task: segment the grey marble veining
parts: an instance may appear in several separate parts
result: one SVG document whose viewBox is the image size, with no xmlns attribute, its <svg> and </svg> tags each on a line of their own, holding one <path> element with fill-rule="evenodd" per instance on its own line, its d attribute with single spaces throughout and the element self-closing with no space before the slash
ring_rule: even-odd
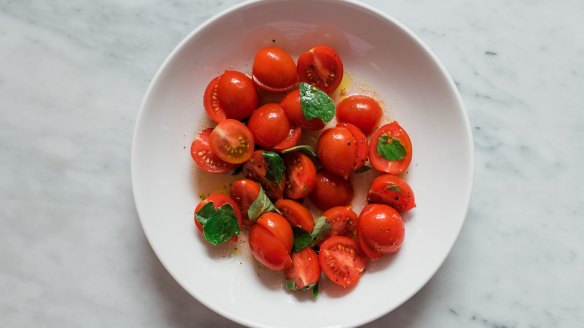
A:
<svg viewBox="0 0 584 328">
<path fill-rule="evenodd" d="M 0 327 L 239 327 L 204 307 L 180 288 L 162 267 L 148 245 L 139 224 L 132 199 L 129 174 L 130 142 L 136 116 L 148 83 L 164 58 L 187 33 L 216 13 L 239 1 L 114 1 L 74 2 L 62 1 L 0 1 Z M 419 293 L 395 311 L 371 323 L 366 327 L 581 327 L 584 322 L 584 100 L 584 1 L 489 1 L 371 0 L 365 2 L 403 21 L 431 47 L 446 66 L 461 91 L 473 128 L 476 156 L 475 186 L 467 220 L 451 254 L 433 279 Z"/>
</svg>

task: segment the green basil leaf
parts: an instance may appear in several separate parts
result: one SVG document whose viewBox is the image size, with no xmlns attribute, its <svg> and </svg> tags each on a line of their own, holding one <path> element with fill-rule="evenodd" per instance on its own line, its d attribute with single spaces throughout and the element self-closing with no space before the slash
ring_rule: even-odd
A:
<svg viewBox="0 0 584 328">
<path fill-rule="evenodd" d="M 324 92 L 316 87 L 302 81 L 299 88 L 300 90 L 300 102 L 305 118 L 309 121 L 314 118 L 317 118 L 326 124 L 334 118 L 335 114 L 335 105 L 331 98 Z"/>
<path fill-rule="evenodd" d="M 268 168 L 266 173 L 266 177 L 270 180 L 277 184 L 279 184 L 282 182 L 284 174 L 285 166 L 283 159 L 276 153 L 271 151 L 264 151 L 263 154 L 264 160 L 266 161 Z"/>
<path fill-rule="evenodd" d="M 251 222 L 255 222 L 262 214 L 266 212 L 275 211 L 276 209 L 272 202 L 267 196 L 264 191 L 260 185 L 260 191 L 258 196 L 250 206 L 248 210 L 248 217 Z"/>
<path fill-rule="evenodd" d="M 203 233 L 206 240 L 213 245 L 219 245 L 229 240 L 240 232 L 240 228 L 232 206 L 228 204 L 225 204 L 209 218 L 203 227 Z"/>
<path fill-rule="evenodd" d="M 293 250 L 295 251 L 299 251 L 310 245 L 313 240 L 312 235 L 306 231 L 300 228 L 296 227 L 292 227 L 293 232 L 294 236 Z"/>
<path fill-rule="evenodd" d="M 316 221 L 313 230 L 311 234 L 312 240 L 309 246 L 313 247 L 314 246 L 323 238 L 329 233 L 331 226 L 331 224 L 327 221 L 325 216 L 320 216 Z"/>
<path fill-rule="evenodd" d="M 405 148 L 399 140 L 391 138 L 385 135 L 379 138 L 377 148 L 377 152 L 384 158 L 391 161 L 396 160 L 401 160 L 406 156 L 407 152 Z"/>
<path fill-rule="evenodd" d="M 402 190 L 396 185 L 395 184 L 391 184 L 387 186 L 383 189 L 389 190 L 402 194 Z"/>
<path fill-rule="evenodd" d="M 216 211 L 213 202 L 209 202 L 203 206 L 199 211 L 195 213 L 195 217 L 200 224 L 204 227 L 207 222 Z"/>
<path fill-rule="evenodd" d="M 372 167 L 368 166 L 365 165 L 360 168 L 357 170 L 353 172 L 356 173 L 363 173 L 368 171 L 372 169 L 370 168 Z"/>
<path fill-rule="evenodd" d="M 306 155 L 313 157 L 317 157 L 317 155 L 311 146 L 307 145 L 297 145 L 299 146 L 295 146 L 282 151 L 280 152 L 283 154 L 289 153 L 291 152 L 300 151 Z"/>
<path fill-rule="evenodd" d="M 296 283 L 292 280 L 286 279 L 284 283 L 286 289 L 291 290 L 297 290 L 297 288 Z"/>
<path fill-rule="evenodd" d="M 318 296 L 319 292 L 319 286 L 318 281 L 314 286 L 312 290 L 312 294 L 315 299 Z"/>
</svg>

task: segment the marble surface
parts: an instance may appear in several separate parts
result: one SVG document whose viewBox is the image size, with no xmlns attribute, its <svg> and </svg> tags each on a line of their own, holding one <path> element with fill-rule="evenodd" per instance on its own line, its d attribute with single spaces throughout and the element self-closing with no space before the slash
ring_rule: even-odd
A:
<svg viewBox="0 0 584 328">
<path fill-rule="evenodd" d="M 171 279 L 151 250 L 140 227 L 131 194 L 129 162 L 131 138 L 141 99 L 155 71 L 175 45 L 204 20 L 239 1 L 141 1 L 0 1 L 0 327 L 240 327 L 196 302 Z M 367 0 L 369 4 L 399 19 L 415 32 L 433 49 L 459 85 L 473 128 L 476 157 L 475 184 L 468 217 L 454 249 L 434 278 L 413 298 L 394 311 L 365 327 L 580 327 L 584 321 L 584 128 L 584 2 L 577 0 L 556 1 L 546 0 L 496 1 Z"/>
</svg>

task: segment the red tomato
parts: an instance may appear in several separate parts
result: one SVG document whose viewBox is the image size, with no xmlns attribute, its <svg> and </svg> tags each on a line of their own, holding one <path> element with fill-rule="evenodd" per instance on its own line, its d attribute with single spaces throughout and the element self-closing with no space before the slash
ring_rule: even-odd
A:
<svg viewBox="0 0 584 328">
<path fill-rule="evenodd" d="M 257 107 L 258 101 L 258 93 L 252 80 L 246 75 L 240 72 L 227 70 L 221 75 L 213 79 L 208 85 L 204 94 L 204 106 L 205 110 L 212 120 L 219 123 L 226 119 L 232 119 L 241 120 L 250 116 Z"/>
<path fill-rule="evenodd" d="M 333 282 L 344 287 L 350 287 L 355 285 L 359 280 L 366 265 L 366 258 L 361 254 L 357 245 L 353 239 L 343 236 L 332 236 L 327 239 L 320 245 L 319 258 L 319 262 L 322 270 L 327 277 Z"/>
<path fill-rule="evenodd" d="M 295 146 L 299 144 L 300 142 L 301 137 L 302 133 L 302 129 L 299 127 L 291 127 L 291 128 L 288 133 L 287 137 L 275 146 L 274 145 L 273 150 L 278 151 L 282 151 Z"/>
<path fill-rule="evenodd" d="M 237 219 L 240 226 L 242 226 L 242 217 L 240 209 L 236 203 L 229 197 L 223 194 L 211 194 L 197 205 L 195 209 L 195 214 L 205 205 L 210 202 L 212 202 L 215 209 L 220 209 L 223 205 L 227 204 L 231 205 L 233 209 Z M 195 224 L 199 231 L 203 232 L 203 228 L 202 226 L 195 217 L 194 220 Z M 237 236 L 234 236 L 230 241 L 237 241 Z"/>
<path fill-rule="evenodd" d="M 192 143 L 191 148 L 191 155 L 196 164 L 205 171 L 211 173 L 226 173 L 236 168 L 236 165 L 225 162 L 213 153 L 209 144 L 209 137 L 213 129 L 211 127 L 200 132 L 197 137 Z"/>
<path fill-rule="evenodd" d="M 326 130 L 320 135 L 317 146 L 318 156 L 323 166 L 328 170 L 347 179 L 351 172 L 363 166 L 367 159 L 368 153 L 368 149 L 367 140 L 365 136 L 358 128 L 351 124 L 345 123 L 338 123 L 337 127 L 331 128 Z"/>
<path fill-rule="evenodd" d="M 328 94 L 332 93 L 338 86 L 341 82 L 343 75 L 343 63 L 334 49 L 324 45 L 319 45 L 302 54 L 298 60 L 297 68 L 300 81 L 306 82 L 316 86 Z"/>
<path fill-rule="evenodd" d="M 227 119 L 217 125 L 210 134 L 209 141 L 213 153 L 219 157 L 223 161 L 233 164 L 240 164 L 249 160 L 253 154 L 254 146 L 254 140 L 251 132 L 244 124 L 236 120 L 231 119 Z"/>
<path fill-rule="evenodd" d="M 272 212 L 268 212 L 263 214 L 251 228 L 249 235 L 249 241 L 250 247 L 255 258 L 266 267 L 272 270 L 284 270 L 292 265 L 292 261 L 290 257 L 290 253 L 293 243 L 293 233 L 288 221 L 278 214 Z"/>
<path fill-rule="evenodd" d="M 287 138 L 290 130 L 290 123 L 284 111 L 279 104 L 271 103 L 262 106 L 252 113 L 247 125 L 253 135 L 255 144 L 267 149 L 271 149 L 272 148 Z"/>
<path fill-rule="evenodd" d="M 255 56 L 252 70 L 253 80 L 258 87 L 268 92 L 285 92 L 295 87 L 298 79 L 294 60 L 288 53 L 281 49 L 276 47 L 268 47 L 259 50 Z"/>
<path fill-rule="evenodd" d="M 301 199 L 306 197 L 313 191 L 316 181 L 316 169 L 311 159 L 307 156 L 299 152 L 295 152 L 284 155 L 284 160 L 286 164 L 286 173 L 287 181 L 285 189 L 285 193 L 288 198 L 295 199 Z"/>
<path fill-rule="evenodd" d="M 315 206 L 322 210 L 326 210 L 336 206 L 349 205 L 351 202 L 353 197 L 354 191 L 352 183 L 350 179 L 345 180 L 345 179 L 326 170 L 319 170 L 316 175 L 316 183 L 314 189 L 310 195 L 310 199 Z"/>
<path fill-rule="evenodd" d="M 316 253 L 312 248 L 308 247 L 298 252 L 292 253 L 292 266 L 285 271 L 285 278 L 294 282 L 296 289 L 303 289 L 311 286 L 317 283 L 320 278 L 321 272 L 318 255 Z"/>
<path fill-rule="evenodd" d="M 412 156 L 412 146 L 411 141 L 406 131 L 395 121 L 381 127 L 372 134 L 370 141 L 370 160 L 373 167 L 379 171 L 391 174 L 401 174 L 407 169 L 410 164 Z M 402 144 L 406 151 L 405 157 L 399 160 L 388 160 L 382 157 L 377 150 L 379 139 L 384 136 L 387 136 L 391 139 L 396 139 Z"/>
<path fill-rule="evenodd" d="M 279 199 L 283 197 L 286 180 L 285 174 L 280 184 L 277 184 L 266 177 L 268 170 L 268 165 L 264 158 L 262 150 L 258 150 L 253 153 L 252 158 L 243 165 L 243 175 L 249 179 L 259 182 L 268 197 L 274 199 Z"/>
<path fill-rule="evenodd" d="M 336 117 L 339 122 L 343 122 L 350 123 L 358 127 L 364 134 L 369 135 L 373 129 L 379 122 L 382 116 L 382 110 L 378 102 L 372 98 L 364 95 L 352 95 L 345 98 L 336 106 Z"/>
<path fill-rule="evenodd" d="M 314 221 L 311 212 L 303 205 L 292 200 L 286 199 L 279 199 L 275 204 L 276 208 L 282 212 L 282 214 L 288 221 L 291 225 L 302 229 L 310 233 L 314 227 Z"/>
<path fill-rule="evenodd" d="M 344 127 L 348 129 L 352 134 L 355 138 L 357 142 L 357 147 L 355 157 L 355 164 L 353 170 L 357 170 L 363 166 L 367 160 L 369 155 L 369 147 L 368 142 L 366 137 L 360 129 L 353 124 L 341 122 L 342 123 L 337 123 L 337 127 Z"/>
<path fill-rule="evenodd" d="M 280 104 L 284 110 L 288 119 L 296 125 L 305 128 L 312 130 L 319 130 L 324 127 L 324 123 L 318 118 L 314 118 L 309 121 L 305 118 L 304 113 L 301 106 L 300 99 L 300 92 L 298 88 L 284 97 Z"/>
<path fill-rule="evenodd" d="M 352 238 L 355 234 L 357 219 L 357 214 L 353 211 L 351 206 L 338 206 L 329 209 L 322 214 L 331 225 L 329 235 L 334 236 L 338 235 Z"/>
<path fill-rule="evenodd" d="M 386 254 L 393 253 L 399 250 L 404 240 L 404 225 L 401 216 L 396 210 L 389 206 L 380 204 L 372 204 L 365 207 L 359 215 L 357 226 L 357 235 L 360 248 L 370 259 L 375 260 Z"/>
<path fill-rule="evenodd" d="M 259 184 L 254 181 L 247 179 L 239 179 L 230 184 L 230 196 L 240 209 L 242 213 L 243 221 L 244 225 L 250 225 L 251 223 L 248 216 L 248 211 L 250 206 L 257 198 L 259 194 L 260 190 Z"/>
<path fill-rule="evenodd" d="M 415 207 L 415 203 L 414 194 L 411 188 L 407 182 L 399 177 L 398 176 L 386 174 L 376 177 L 371 184 L 367 198 L 369 203 L 383 203 L 391 206 L 399 212 L 405 212 Z"/>
</svg>

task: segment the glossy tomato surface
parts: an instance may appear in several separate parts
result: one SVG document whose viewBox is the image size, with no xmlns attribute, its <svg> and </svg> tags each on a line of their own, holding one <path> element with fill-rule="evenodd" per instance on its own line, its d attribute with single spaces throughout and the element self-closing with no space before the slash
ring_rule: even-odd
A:
<svg viewBox="0 0 584 328">
<path fill-rule="evenodd" d="M 231 119 L 227 119 L 218 124 L 211 133 L 209 139 L 209 143 L 214 154 L 224 161 L 233 164 L 240 164 L 249 160 L 253 154 L 254 148 L 254 140 L 251 131 L 242 123 L 236 120 Z"/>
<path fill-rule="evenodd" d="M 357 223 L 357 214 L 353 211 L 351 206 L 339 206 L 328 209 L 321 216 L 325 216 L 327 221 L 331 224 L 329 235 L 334 236 L 344 236 L 348 237 L 353 238 L 355 234 Z"/>
<path fill-rule="evenodd" d="M 273 103 L 269 103 L 258 108 L 251 116 L 247 125 L 254 137 L 254 143 L 266 149 L 270 149 L 272 148 L 284 140 L 288 135 L 290 131 L 290 123 L 284 111 L 279 104 Z"/>
<path fill-rule="evenodd" d="M 320 170 L 317 173 L 315 186 L 309 197 L 312 203 L 321 210 L 326 210 L 336 206 L 349 205 L 353 199 L 354 191 L 352 183 L 350 179 L 345 180 L 345 179 L 326 170 Z"/>
<path fill-rule="evenodd" d="M 407 182 L 398 176 L 386 174 L 376 177 L 372 182 L 367 197 L 368 202 L 373 203 L 381 203 L 389 205 L 401 213 L 409 210 L 415 207 L 415 200 L 413 191 Z"/>
<path fill-rule="evenodd" d="M 337 127 L 343 127 L 348 129 L 351 133 L 355 139 L 356 143 L 356 151 L 354 159 L 354 164 L 353 171 L 357 170 L 363 166 L 366 162 L 368 158 L 369 152 L 369 145 L 366 137 L 364 133 L 356 126 L 352 124 L 343 122 L 337 123 Z"/>
<path fill-rule="evenodd" d="M 338 86 L 340 84 L 343 77 L 343 63 L 335 50 L 328 46 L 324 45 L 320 45 L 314 47 L 300 56 L 298 60 L 297 68 L 300 81 L 306 82 L 312 84 L 329 94 L 333 92 Z"/>
<path fill-rule="evenodd" d="M 212 202 L 215 209 L 220 209 L 223 205 L 227 204 L 231 205 L 233 209 L 237 219 L 240 226 L 242 226 L 242 215 L 239 207 L 229 196 L 222 194 L 212 194 L 203 200 L 204 201 L 199 202 L 195 209 L 195 214 L 205 205 L 210 202 Z M 202 232 L 203 228 L 196 218 L 194 219 L 197 229 Z M 237 236 L 233 236 L 232 240 L 237 240 Z"/>
<path fill-rule="evenodd" d="M 259 217 L 257 222 L 251 226 L 249 237 L 249 245 L 256 260 L 271 270 L 285 270 L 293 264 L 290 255 L 293 242 L 293 233 L 288 221 L 278 214 L 272 212 L 268 212 Z"/>
<path fill-rule="evenodd" d="M 241 211 L 244 225 L 250 225 L 251 223 L 248 216 L 248 211 L 250 206 L 257 198 L 259 194 L 260 190 L 260 185 L 256 182 L 252 180 L 248 179 L 240 179 L 231 183 L 230 188 L 230 196 L 235 203 L 237 204 Z"/>
<path fill-rule="evenodd" d="M 367 263 L 366 259 L 361 253 L 358 246 L 353 239 L 342 236 L 331 236 L 320 245 L 319 258 L 319 262 L 322 270 L 329 280 L 341 286 L 346 287 L 354 286 L 358 282 Z"/>
<path fill-rule="evenodd" d="M 285 139 L 273 147 L 273 150 L 278 151 L 282 151 L 290 148 L 295 146 L 299 144 L 301 139 L 302 134 L 302 130 L 301 127 L 291 127 Z"/>
<path fill-rule="evenodd" d="M 211 173 L 226 173 L 236 168 L 238 166 L 226 162 L 222 160 L 216 155 L 213 152 L 209 143 L 209 137 L 213 129 L 211 128 L 207 128 L 199 133 L 191 145 L 191 155 L 196 164 L 205 171 Z"/>
<path fill-rule="evenodd" d="M 350 123 L 358 127 L 364 134 L 369 135 L 379 122 L 383 114 L 381 107 L 377 101 L 369 96 L 361 95 L 352 95 L 341 100 L 336 107 L 336 116 L 338 121 L 341 122 Z"/>
<path fill-rule="evenodd" d="M 311 119 L 310 121 L 305 118 L 302 108 L 300 100 L 300 93 L 299 89 L 295 89 L 284 97 L 280 104 L 290 121 L 294 123 L 294 125 L 311 130 L 319 130 L 324 127 L 324 123 L 320 119 L 316 118 Z"/>
<path fill-rule="evenodd" d="M 287 199 L 281 199 L 275 202 L 276 207 L 288 221 L 290 224 L 292 226 L 300 228 L 310 233 L 314 227 L 314 221 L 311 212 L 303 205 L 295 201 Z"/>
<path fill-rule="evenodd" d="M 286 197 L 293 199 L 301 199 L 307 197 L 312 191 L 316 183 L 316 169 L 314 164 L 309 157 L 298 151 L 283 155 L 286 166 L 286 175 L 287 179 L 286 183 L 285 192 Z"/>
<path fill-rule="evenodd" d="M 281 182 L 277 183 L 273 181 L 267 176 L 268 170 L 268 164 L 264 157 L 264 151 L 260 150 L 256 150 L 253 154 L 250 160 L 243 165 L 243 173 L 246 178 L 259 182 L 268 197 L 274 199 L 279 199 L 283 197 L 286 180 L 285 173 Z"/>
<path fill-rule="evenodd" d="M 292 266 L 285 271 L 285 278 L 290 281 L 293 281 L 296 289 L 302 289 L 311 287 L 319 281 L 321 274 L 321 272 L 318 255 L 312 248 L 308 247 L 297 252 L 293 252 L 291 257 L 292 259 Z"/>
<path fill-rule="evenodd" d="M 276 47 L 266 47 L 258 51 L 255 56 L 252 71 L 253 80 L 258 87 L 268 92 L 285 92 L 290 90 L 295 87 L 298 80 L 296 69 L 296 65 L 293 59 L 287 52 L 280 48 Z"/>
<path fill-rule="evenodd" d="M 213 121 L 219 123 L 226 119 L 232 119 L 241 120 L 249 117 L 258 105 L 258 94 L 255 86 L 252 80 L 246 75 L 240 72 L 228 70 L 221 75 L 211 80 L 206 89 L 204 95 L 204 107 L 206 112 Z"/>
<path fill-rule="evenodd" d="M 355 166 L 357 150 L 357 141 L 351 132 L 346 127 L 336 127 L 325 130 L 318 139 L 317 149 L 318 157 L 321 163 L 327 170 L 344 178 L 347 179 Z"/>
<path fill-rule="evenodd" d="M 412 156 L 412 144 L 408 134 L 395 120 L 394 122 L 384 125 L 374 132 L 370 140 L 370 151 L 369 158 L 374 168 L 381 172 L 392 174 L 400 174 L 406 171 L 411 162 Z M 405 148 L 406 154 L 402 159 L 396 160 L 389 160 L 385 158 L 379 153 L 377 148 L 381 138 L 385 136 L 391 140 L 396 139 Z"/>
<path fill-rule="evenodd" d="M 375 260 L 386 254 L 397 252 L 403 243 L 405 232 L 403 221 L 399 213 L 393 208 L 387 205 L 379 204 L 372 204 L 365 207 L 360 214 L 358 218 L 357 229 L 357 238 L 362 251 L 371 259 Z"/>
</svg>

